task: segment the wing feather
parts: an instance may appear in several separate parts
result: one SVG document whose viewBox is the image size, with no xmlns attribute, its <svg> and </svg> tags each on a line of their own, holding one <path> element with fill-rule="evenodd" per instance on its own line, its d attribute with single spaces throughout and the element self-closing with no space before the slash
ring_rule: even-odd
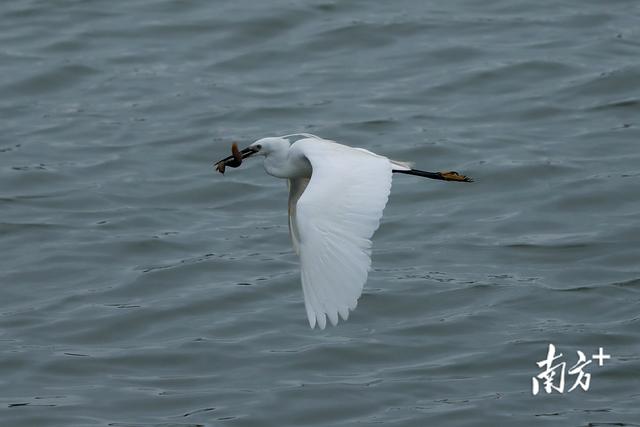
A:
<svg viewBox="0 0 640 427">
<path fill-rule="evenodd" d="M 290 236 L 294 250 L 299 255 L 299 240 L 296 222 L 295 220 L 296 214 L 296 205 L 300 197 L 303 193 L 309 182 L 309 178 L 297 178 L 288 180 L 289 191 L 288 208 L 289 228 Z"/>
<path fill-rule="evenodd" d="M 323 330 L 328 321 L 335 326 L 341 316 L 346 321 L 350 310 L 355 309 L 371 265 L 371 237 L 377 229 L 390 192 L 392 176 L 392 163 L 387 159 L 364 150 L 356 149 L 320 139 L 303 139 L 294 143 L 295 149 L 311 163 L 313 174 L 298 198 L 292 218 L 293 229 L 301 261 L 301 277 L 308 319 L 312 329 L 316 324 Z"/>
</svg>

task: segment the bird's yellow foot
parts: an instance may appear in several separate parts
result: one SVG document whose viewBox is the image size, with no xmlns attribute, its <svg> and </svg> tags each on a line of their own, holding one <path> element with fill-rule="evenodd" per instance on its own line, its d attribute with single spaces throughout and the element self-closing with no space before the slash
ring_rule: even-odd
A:
<svg viewBox="0 0 640 427">
<path fill-rule="evenodd" d="M 448 181 L 469 182 L 473 182 L 473 179 L 464 175 L 459 174 L 458 172 L 452 171 L 445 171 L 441 172 L 438 172 L 442 178 L 444 180 Z"/>
</svg>

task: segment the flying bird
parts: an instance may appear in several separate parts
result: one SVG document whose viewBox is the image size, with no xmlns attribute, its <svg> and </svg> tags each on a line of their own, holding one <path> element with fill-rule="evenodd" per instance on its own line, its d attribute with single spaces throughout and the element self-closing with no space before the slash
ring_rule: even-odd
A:
<svg viewBox="0 0 640 427">
<path fill-rule="evenodd" d="M 347 321 L 350 311 L 355 309 L 371 266 L 371 238 L 378 227 L 390 192 L 393 173 L 413 175 L 446 181 L 473 182 L 470 178 L 453 171 L 443 172 L 430 172 L 413 169 L 409 163 L 392 160 L 361 148 L 354 148 L 310 134 L 304 133 L 259 139 L 243 150 L 238 150 L 237 145 L 232 144 L 232 155 L 216 163 L 215 168 L 223 174 L 226 167 L 239 167 L 249 156 L 264 156 L 264 170 L 270 175 L 288 180 L 289 189 L 288 210 L 290 236 L 294 250 L 299 255 L 301 264 L 301 279 L 307 316 L 311 328 L 325 329 L 328 320 L 334 327 L 340 318 Z"/>
</svg>

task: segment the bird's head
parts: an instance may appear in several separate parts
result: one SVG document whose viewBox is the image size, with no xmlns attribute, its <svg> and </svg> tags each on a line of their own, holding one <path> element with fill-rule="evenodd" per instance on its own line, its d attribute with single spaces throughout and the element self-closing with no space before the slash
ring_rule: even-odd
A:
<svg viewBox="0 0 640 427">
<path fill-rule="evenodd" d="M 246 148 L 239 151 L 235 142 L 232 146 L 232 155 L 221 160 L 216 163 L 215 166 L 220 173 L 224 173 L 226 167 L 237 167 L 241 165 L 243 160 L 251 156 L 260 155 L 265 157 L 279 153 L 286 153 L 290 145 L 289 141 L 287 139 L 279 137 L 268 137 L 257 140 Z"/>
<path fill-rule="evenodd" d="M 289 149 L 290 145 L 289 141 L 287 139 L 280 137 L 266 137 L 258 140 L 251 144 L 248 148 L 252 150 L 255 154 L 264 156 L 266 157 L 273 154 L 284 153 Z"/>
</svg>

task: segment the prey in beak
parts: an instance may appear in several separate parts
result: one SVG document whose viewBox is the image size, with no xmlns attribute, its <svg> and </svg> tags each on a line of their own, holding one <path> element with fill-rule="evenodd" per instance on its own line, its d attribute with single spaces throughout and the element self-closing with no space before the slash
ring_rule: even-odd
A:
<svg viewBox="0 0 640 427">
<path fill-rule="evenodd" d="M 231 149 L 232 155 L 223 159 L 219 161 L 214 165 L 217 171 L 224 174 L 225 170 L 227 166 L 234 168 L 238 167 L 242 164 L 242 160 L 248 157 L 257 152 L 257 150 L 253 148 L 246 148 L 242 150 L 239 150 L 237 144 L 233 142 Z"/>
</svg>

